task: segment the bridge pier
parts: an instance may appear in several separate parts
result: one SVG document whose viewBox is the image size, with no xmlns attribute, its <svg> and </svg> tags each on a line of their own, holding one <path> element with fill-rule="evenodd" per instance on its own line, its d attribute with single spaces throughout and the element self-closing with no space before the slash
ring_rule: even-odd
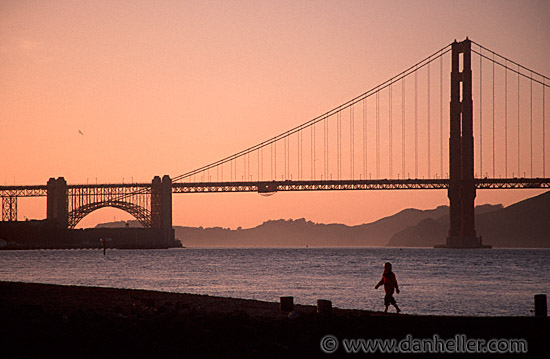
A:
<svg viewBox="0 0 550 359">
<path fill-rule="evenodd" d="M 484 246 L 481 242 L 481 238 L 477 237 L 475 229 L 475 201 L 476 191 L 474 177 L 474 150 L 473 127 L 472 82 L 471 59 L 471 41 L 467 39 L 459 43 L 455 41 L 452 45 L 451 55 L 452 59 L 451 70 L 450 134 L 449 145 L 449 185 L 448 194 L 450 205 L 450 226 L 446 244 L 438 247 L 453 248 L 486 248 L 491 246 Z M 462 71 L 460 71 L 460 57 L 462 53 Z"/>
<path fill-rule="evenodd" d="M 9 196 L 5 197 L 2 197 L 2 221 L 17 221 L 17 197 L 15 196 Z"/>
<path fill-rule="evenodd" d="M 59 227 L 64 228 L 68 228 L 68 206 L 67 183 L 63 176 L 58 178 L 50 178 L 47 184 L 47 220 L 54 223 Z"/>
<path fill-rule="evenodd" d="M 169 238 L 174 239 L 174 231 L 172 227 L 172 180 L 168 175 L 164 175 L 161 179 L 158 175 L 153 178 L 151 190 L 151 227 L 154 228 L 163 230 L 165 238 Z"/>
</svg>

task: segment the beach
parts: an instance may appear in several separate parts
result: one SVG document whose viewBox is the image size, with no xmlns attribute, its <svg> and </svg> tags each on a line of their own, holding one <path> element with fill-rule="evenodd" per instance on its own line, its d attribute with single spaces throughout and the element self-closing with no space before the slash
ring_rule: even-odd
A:
<svg viewBox="0 0 550 359">
<path fill-rule="evenodd" d="M 415 338 L 455 338 L 462 335 L 468 338 L 490 339 L 517 338 L 526 339 L 529 353 L 518 356 L 536 358 L 549 347 L 547 340 L 550 336 L 550 318 L 522 317 L 480 317 L 399 315 L 368 311 L 333 308 L 332 315 L 318 315 L 315 305 L 294 305 L 294 313 L 282 311 L 279 303 L 201 295 L 139 290 L 54 285 L 12 282 L 0 282 L 1 341 L 0 356 L 4 358 L 21 357 L 57 357 L 61 355 L 75 357 L 153 357 L 157 358 L 232 357 L 238 358 L 247 357 L 277 358 L 282 357 L 347 357 L 366 353 L 351 354 L 346 352 L 341 340 L 355 338 L 370 339 L 375 338 L 402 339 L 409 335 Z M 325 353 L 319 344 L 329 334 L 341 342 L 335 353 Z M 391 357 L 391 355 L 378 353 L 375 357 Z"/>
</svg>

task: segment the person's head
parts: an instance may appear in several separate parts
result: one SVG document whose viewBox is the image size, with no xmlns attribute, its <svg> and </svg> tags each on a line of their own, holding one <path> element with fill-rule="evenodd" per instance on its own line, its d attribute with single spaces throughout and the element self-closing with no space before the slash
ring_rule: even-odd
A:
<svg viewBox="0 0 550 359">
<path fill-rule="evenodd" d="M 392 266 L 390 262 L 386 262 L 384 265 L 384 273 L 388 273 L 392 271 Z"/>
</svg>

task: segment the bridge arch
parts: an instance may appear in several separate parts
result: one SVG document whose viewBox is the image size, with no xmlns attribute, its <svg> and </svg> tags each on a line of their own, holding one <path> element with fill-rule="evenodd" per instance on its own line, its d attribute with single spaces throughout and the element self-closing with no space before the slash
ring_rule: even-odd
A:
<svg viewBox="0 0 550 359">
<path fill-rule="evenodd" d="M 140 206 L 131 203 L 118 200 L 108 200 L 106 201 L 90 203 L 79 207 L 73 210 L 69 214 L 68 227 L 73 230 L 84 217 L 98 209 L 106 207 L 111 207 L 123 210 L 133 216 L 145 228 L 151 228 L 151 214 L 149 210 Z"/>
</svg>

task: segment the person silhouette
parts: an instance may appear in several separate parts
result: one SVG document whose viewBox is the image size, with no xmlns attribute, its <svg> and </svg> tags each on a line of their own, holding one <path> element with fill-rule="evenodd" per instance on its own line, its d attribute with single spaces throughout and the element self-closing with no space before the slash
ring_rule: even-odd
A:
<svg viewBox="0 0 550 359">
<path fill-rule="evenodd" d="M 376 284 L 375 289 L 378 289 L 383 283 L 385 291 L 384 303 L 385 307 L 384 313 L 387 313 L 389 305 L 392 304 L 396 309 L 397 314 L 401 311 L 398 306 L 394 297 L 393 296 L 394 291 L 399 294 L 400 292 L 395 274 L 392 271 L 392 266 L 390 262 L 386 262 L 384 266 L 384 271 L 381 280 Z"/>
</svg>

